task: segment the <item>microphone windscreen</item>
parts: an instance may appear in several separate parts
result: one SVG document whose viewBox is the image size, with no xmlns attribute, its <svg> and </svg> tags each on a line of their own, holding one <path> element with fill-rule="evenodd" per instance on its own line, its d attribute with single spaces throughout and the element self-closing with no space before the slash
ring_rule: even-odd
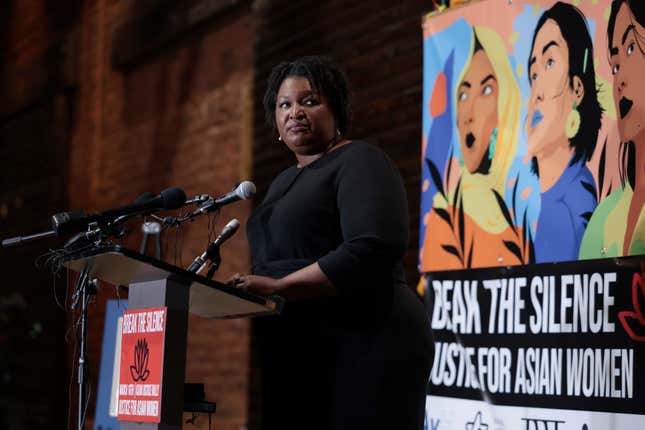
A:
<svg viewBox="0 0 645 430">
<path fill-rule="evenodd" d="M 256 187 L 253 182 L 249 181 L 244 181 L 240 183 L 235 192 L 240 199 L 244 200 L 252 198 L 256 192 Z"/>
<path fill-rule="evenodd" d="M 181 208 L 185 204 L 186 200 L 186 195 L 184 191 L 180 188 L 171 188 L 164 190 L 160 193 L 163 203 L 163 209 L 174 209 Z"/>
<path fill-rule="evenodd" d="M 133 203 L 136 204 L 138 204 L 146 202 L 156 197 L 156 195 L 150 192 L 145 192 L 139 196 Z"/>
<path fill-rule="evenodd" d="M 231 236 L 237 231 L 240 226 L 240 222 L 236 219 L 233 219 L 227 223 L 222 231 L 222 235 L 226 235 L 228 237 L 227 238 Z"/>
</svg>

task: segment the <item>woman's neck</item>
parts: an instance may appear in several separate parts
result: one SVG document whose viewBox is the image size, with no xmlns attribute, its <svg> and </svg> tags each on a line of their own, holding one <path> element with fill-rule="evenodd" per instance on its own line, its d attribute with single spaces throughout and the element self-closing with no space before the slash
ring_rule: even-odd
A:
<svg viewBox="0 0 645 430">
<path fill-rule="evenodd" d="M 327 151 L 321 153 L 310 155 L 306 155 L 296 154 L 297 164 L 297 168 L 301 168 L 305 167 L 316 160 L 322 157 Z"/>
<path fill-rule="evenodd" d="M 558 180 L 566 168 L 572 156 L 574 149 L 569 146 L 568 140 L 566 144 L 559 144 L 550 150 L 546 150 L 536 155 L 538 164 L 540 185 L 541 193 L 548 191 Z"/>
<path fill-rule="evenodd" d="M 307 155 L 300 154 L 296 154 L 297 164 L 296 168 L 303 168 L 332 151 L 348 143 L 350 141 L 338 138 L 333 138 L 329 143 L 326 149 L 322 152 L 317 154 Z"/>
<path fill-rule="evenodd" d="M 629 206 L 627 218 L 626 229 L 623 244 L 623 255 L 629 255 L 634 235 L 642 209 L 645 203 L 645 149 L 643 146 L 645 143 L 645 139 L 640 139 L 634 142 L 635 168 L 635 180 L 632 198 Z"/>
</svg>

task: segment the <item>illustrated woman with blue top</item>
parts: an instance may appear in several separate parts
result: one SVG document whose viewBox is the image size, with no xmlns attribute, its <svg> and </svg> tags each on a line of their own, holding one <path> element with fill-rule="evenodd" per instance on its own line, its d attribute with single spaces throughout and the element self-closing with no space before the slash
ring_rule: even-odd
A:
<svg viewBox="0 0 645 430">
<path fill-rule="evenodd" d="M 587 223 L 597 204 L 595 181 L 586 164 L 593 154 L 601 122 L 602 110 L 598 101 L 593 60 L 593 46 L 584 15 L 572 5 L 558 2 L 540 17 L 534 34 L 528 66 L 531 91 L 526 122 L 528 150 L 532 158 L 533 170 L 539 177 L 541 197 L 541 207 L 535 241 L 536 262 L 548 262 L 576 260 Z"/>
</svg>

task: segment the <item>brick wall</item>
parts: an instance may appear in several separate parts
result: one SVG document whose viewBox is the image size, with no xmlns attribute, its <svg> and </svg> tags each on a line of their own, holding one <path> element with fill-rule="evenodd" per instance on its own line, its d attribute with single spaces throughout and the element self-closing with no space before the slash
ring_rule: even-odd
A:
<svg viewBox="0 0 645 430">
<path fill-rule="evenodd" d="M 17 2 L 4 2 L 0 8 L 0 158 L 0 237 L 4 238 L 46 230 L 49 223 L 45 215 L 65 206 L 66 161 L 65 154 L 72 129 L 73 107 L 73 77 L 69 72 L 70 58 L 66 52 L 70 26 L 76 18 L 74 1 L 60 7 L 29 0 Z M 11 430 L 41 428 L 53 424 L 61 428 L 65 415 L 66 380 L 65 369 L 65 314 L 54 304 L 52 275 L 34 269 L 34 259 L 56 243 L 52 239 L 12 249 L 0 249 L 0 270 L 2 274 L 0 292 L 0 428 Z M 57 280 L 58 293 L 62 295 L 66 283 Z"/>
<path fill-rule="evenodd" d="M 186 2 L 94 0 L 75 4 L 54 16 L 65 22 L 50 23 L 52 11 L 38 2 L 9 2 L 3 11 L 5 47 L 0 84 L 7 103 L 0 109 L 3 163 L 0 219 L 3 237 L 46 227 L 49 214 L 68 209 L 98 211 L 132 202 L 141 193 L 179 185 L 190 196 L 203 193 L 219 195 L 249 176 L 252 115 L 252 42 L 253 21 L 248 2 L 196 1 Z M 9 345 L 14 355 L 12 370 L 18 377 L 6 399 L 7 421 L 16 428 L 63 428 L 68 381 L 64 372 L 72 370 L 73 345 L 64 343 L 66 316 L 56 308 L 50 296 L 50 276 L 30 268 L 36 255 L 63 242 L 59 239 L 1 253 L 15 266 L 9 278 L 16 283 L 24 270 L 29 289 L 16 287 L 25 303 L 11 322 L 11 328 L 28 339 Z M 221 429 L 241 429 L 246 423 L 249 340 L 249 320 L 211 321 L 190 317 L 186 381 L 205 383 L 206 397 L 219 403 L 214 425 Z M 183 228 L 178 243 L 173 233 L 162 236 L 165 260 L 185 267 L 207 244 L 209 220 L 204 217 Z M 90 308 L 88 350 L 95 397 L 106 299 L 115 298 L 114 287 L 103 284 Z M 219 280 L 248 269 L 248 253 L 243 228 L 223 247 Z M 211 226 L 218 230 L 233 216 L 245 223 L 251 204 L 239 203 L 225 208 Z M 130 224 L 132 233 L 123 244 L 138 249 L 141 238 L 139 221 Z M 34 319 L 43 328 L 30 339 Z M 194 428 L 207 428 L 207 418 L 199 418 Z M 3 290 L 0 298 L 12 298 L 13 290 Z M 92 424 L 93 404 L 89 413 L 88 427 Z M 51 380 L 43 389 L 42 379 Z M 30 316 L 41 312 L 41 319 Z"/>
<path fill-rule="evenodd" d="M 129 203 L 145 191 L 157 192 L 172 185 L 184 188 L 189 196 L 199 193 L 221 194 L 239 180 L 252 178 L 258 186 L 260 199 L 274 175 L 294 161 L 264 125 L 261 101 L 268 72 L 277 62 L 307 54 L 330 54 L 345 66 L 351 85 L 355 112 L 350 137 L 368 139 L 385 149 L 399 167 L 406 184 L 412 228 L 405 264 L 410 284 L 416 282 L 422 70 L 421 16 L 432 6 L 415 1 L 298 0 L 214 1 L 92 0 L 59 4 L 29 0 L 6 2 L 0 9 L 2 56 L 0 79 L 4 103 L 0 108 L 1 155 L 0 226 L 2 237 L 47 228 L 47 215 L 63 209 L 96 211 Z M 26 304 L 19 304 L 9 323 L 12 344 L 0 343 L 0 348 L 13 352 L 12 374 L 21 379 L 10 384 L 11 395 L 0 399 L 15 409 L 1 419 L 19 428 L 33 428 L 45 422 L 62 429 L 68 381 L 61 369 L 71 367 L 71 346 L 63 341 L 67 317 L 53 305 L 49 292 L 51 278 L 30 268 L 35 255 L 62 242 L 50 240 L 15 250 L 0 250 L 10 287 L 2 290 L 0 301 L 19 291 Z M 207 398 L 219 402 L 214 427 L 224 429 L 257 428 L 257 369 L 249 342 L 252 328 L 248 320 L 211 321 L 190 317 L 186 380 L 206 384 Z M 175 236 L 164 237 L 165 260 L 185 266 L 206 246 L 208 221 L 204 218 L 183 229 L 180 261 L 175 260 Z M 90 310 L 90 359 L 93 375 L 97 376 L 105 299 L 115 296 L 112 286 L 103 286 Z M 248 254 L 243 228 L 223 249 L 222 279 L 236 271 L 248 271 Z M 251 205 L 240 203 L 224 208 L 216 226 L 218 230 L 233 216 L 245 222 Z M 142 238 L 135 222 L 125 245 L 137 249 Z M 25 413 L 32 399 L 38 404 L 38 413 Z M 51 384 L 37 384 L 49 371 Z M 29 389 L 39 387 L 39 398 L 31 398 Z M 200 419 L 195 428 L 206 428 L 206 419 Z"/>
<path fill-rule="evenodd" d="M 180 186 L 190 196 L 203 193 L 217 195 L 225 193 L 237 182 L 247 178 L 249 164 L 244 147 L 249 145 L 247 129 L 250 125 L 250 108 L 252 53 L 251 39 L 252 21 L 247 5 L 216 13 L 197 23 L 188 21 L 178 28 L 163 27 L 166 17 L 186 17 L 197 2 L 187 3 L 178 7 L 172 2 L 114 2 L 98 1 L 84 8 L 80 27 L 81 51 L 79 104 L 87 107 L 79 111 L 84 125 L 78 128 L 72 140 L 69 189 L 70 206 L 98 210 L 128 203 L 145 191 L 157 192 L 171 186 Z M 218 402 L 218 411 L 214 420 L 216 428 L 237 430 L 246 423 L 246 397 L 249 325 L 247 320 L 211 321 L 190 317 L 186 381 L 205 383 L 207 399 Z M 198 220 L 182 229 L 179 249 L 175 253 L 176 235 L 168 232 L 162 243 L 166 260 L 185 268 L 207 245 L 208 219 Z M 237 271 L 245 271 L 249 263 L 244 232 L 240 231 L 223 249 L 223 263 L 218 279 L 224 279 Z M 244 222 L 250 212 L 248 203 L 225 207 L 214 225 L 218 229 L 235 216 Z M 113 295 L 113 290 L 108 288 L 99 293 L 98 305 L 92 310 L 96 321 L 101 320 L 104 299 Z M 150 40 L 148 32 L 132 31 L 132 27 L 157 29 L 160 39 Z M 141 235 L 133 234 L 125 241 L 128 247 L 138 248 Z M 90 355 L 94 364 L 98 362 L 100 343 L 91 344 Z M 207 420 L 202 417 L 194 428 L 207 428 Z M 98 323 L 91 331 L 100 340 L 101 328 Z M 232 40 L 242 41 L 234 47 Z"/>
</svg>

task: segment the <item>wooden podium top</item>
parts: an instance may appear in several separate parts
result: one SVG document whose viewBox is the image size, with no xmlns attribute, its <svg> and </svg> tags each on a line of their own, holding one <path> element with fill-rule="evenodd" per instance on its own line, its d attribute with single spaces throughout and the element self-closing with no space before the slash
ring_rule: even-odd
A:
<svg viewBox="0 0 645 430">
<path fill-rule="evenodd" d="M 90 264 L 90 276 L 115 285 L 126 286 L 136 283 L 159 280 L 174 277 L 183 279 L 190 289 L 189 312 L 205 318 L 218 319 L 280 313 L 283 300 L 277 296 L 266 298 L 249 293 L 203 277 L 156 259 L 116 245 L 108 245 L 70 256 L 66 260 L 64 266 L 72 270 L 80 272 L 85 265 Z"/>
</svg>

